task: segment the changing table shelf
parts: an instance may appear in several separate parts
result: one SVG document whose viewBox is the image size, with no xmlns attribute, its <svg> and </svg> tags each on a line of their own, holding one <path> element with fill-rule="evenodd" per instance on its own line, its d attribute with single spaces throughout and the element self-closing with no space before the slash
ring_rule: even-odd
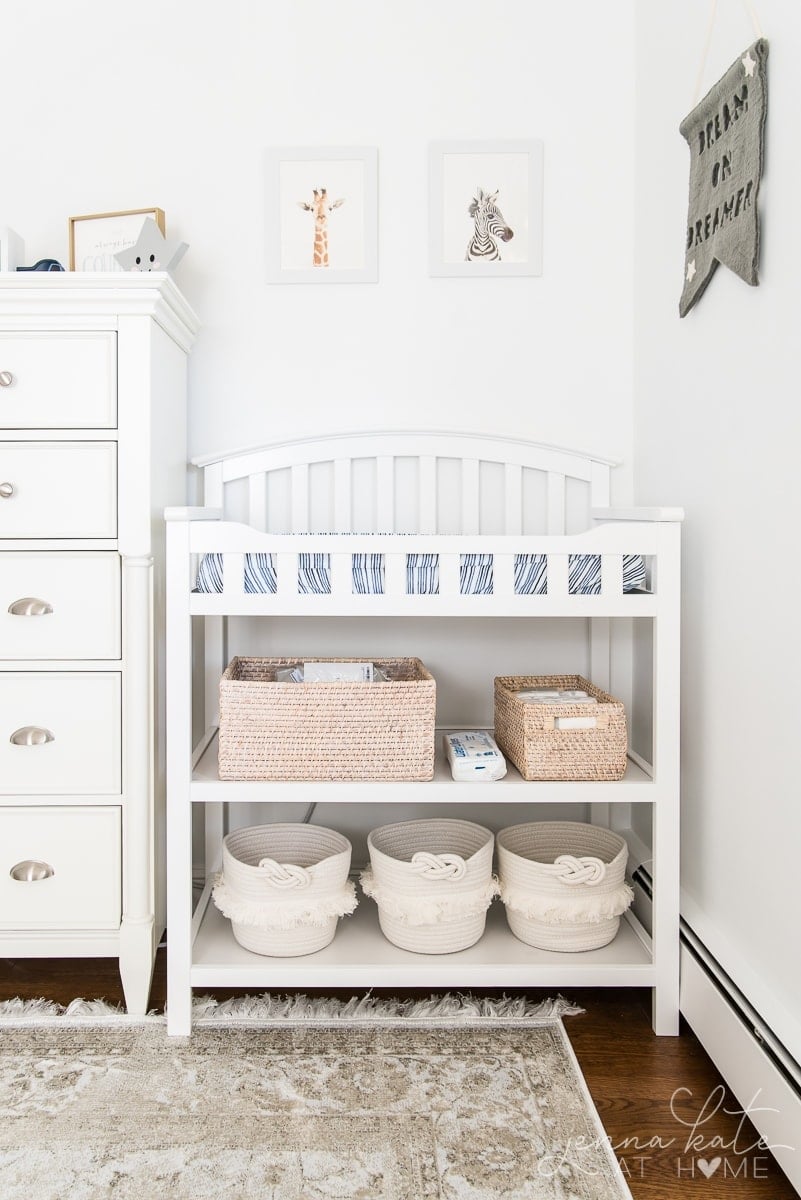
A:
<svg viewBox="0 0 801 1200">
<path fill-rule="evenodd" d="M 601 949 L 570 954 L 536 949 L 519 941 L 509 930 L 501 903 L 495 900 L 488 913 L 486 931 L 473 947 L 451 954 L 429 955 L 400 950 L 381 934 L 375 903 L 363 897 L 355 914 L 341 921 L 333 942 L 321 952 L 296 958 L 267 958 L 244 949 L 234 940 L 229 923 L 217 909 L 206 890 L 198 908 L 202 915 L 192 951 L 191 983 L 193 987 L 262 987 L 271 989 L 289 987 L 373 987 L 379 979 L 381 987 L 506 987 L 653 986 L 655 979 L 649 938 L 635 919 L 623 918 L 616 939 Z"/>
<path fill-rule="evenodd" d="M 216 729 L 210 729 L 196 749 L 197 761 L 193 771 L 190 793 L 192 801 L 202 803 L 271 800 L 304 803 L 376 803 L 378 791 L 383 801 L 440 804 L 543 802 L 570 803 L 652 803 L 658 794 L 657 783 L 630 758 L 622 781 L 525 781 L 511 762 L 507 762 L 507 776 L 488 785 L 453 780 L 442 746 L 443 729 L 437 730 L 434 779 L 427 781 L 270 781 L 220 780 L 218 776 L 218 738 Z"/>
</svg>

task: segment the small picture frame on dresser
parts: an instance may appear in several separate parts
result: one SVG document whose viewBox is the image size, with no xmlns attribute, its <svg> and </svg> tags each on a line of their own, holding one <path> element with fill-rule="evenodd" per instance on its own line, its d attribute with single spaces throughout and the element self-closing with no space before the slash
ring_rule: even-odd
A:
<svg viewBox="0 0 801 1200">
<path fill-rule="evenodd" d="M 166 235 L 165 214 L 159 207 L 69 217 L 69 271 L 94 272 L 109 271 L 122 272 L 122 268 L 114 257 L 118 252 L 136 244 L 146 218 L 151 218 L 155 221 L 162 235 Z"/>
</svg>

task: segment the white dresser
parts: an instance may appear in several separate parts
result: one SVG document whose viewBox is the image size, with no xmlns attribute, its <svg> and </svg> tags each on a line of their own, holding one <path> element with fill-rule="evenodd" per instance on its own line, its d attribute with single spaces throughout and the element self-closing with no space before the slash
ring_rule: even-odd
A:
<svg viewBox="0 0 801 1200">
<path fill-rule="evenodd" d="M 165 926 L 164 818 L 164 660 L 163 508 L 186 500 L 186 361 L 197 327 L 197 319 L 168 274 L 0 273 L 0 957 L 118 956 L 128 1012 L 146 1012 L 156 946 Z"/>
</svg>

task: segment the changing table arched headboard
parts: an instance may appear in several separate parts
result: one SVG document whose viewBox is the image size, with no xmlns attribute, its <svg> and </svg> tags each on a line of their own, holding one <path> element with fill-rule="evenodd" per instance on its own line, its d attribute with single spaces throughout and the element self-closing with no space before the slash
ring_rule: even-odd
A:
<svg viewBox="0 0 801 1200">
<path fill-rule="evenodd" d="M 327 532 L 559 534 L 589 527 L 591 509 L 609 506 L 611 459 L 577 453 L 552 446 L 489 435 L 404 431 L 337 434 L 194 458 L 192 464 L 203 472 L 203 503 L 267 533 Z"/>
</svg>

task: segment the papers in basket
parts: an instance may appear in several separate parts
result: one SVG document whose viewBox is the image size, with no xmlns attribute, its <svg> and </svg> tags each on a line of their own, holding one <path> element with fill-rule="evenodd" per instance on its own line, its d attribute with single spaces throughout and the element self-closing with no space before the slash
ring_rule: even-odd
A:
<svg viewBox="0 0 801 1200">
<path fill-rule="evenodd" d="M 291 667 L 281 668 L 276 671 L 276 682 L 387 682 L 387 677 L 380 667 L 375 666 L 372 662 L 320 662 L 311 661 L 295 664 Z"/>
</svg>

